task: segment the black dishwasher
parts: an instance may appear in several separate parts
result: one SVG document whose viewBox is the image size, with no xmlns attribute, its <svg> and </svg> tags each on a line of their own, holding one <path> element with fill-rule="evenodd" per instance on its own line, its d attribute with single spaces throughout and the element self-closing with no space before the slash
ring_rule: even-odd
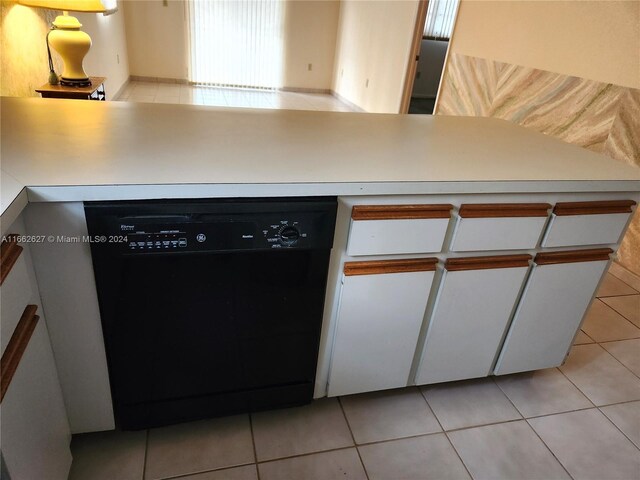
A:
<svg viewBox="0 0 640 480">
<path fill-rule="evenodd" d="M 333 240 L 337 202 L 335 197 L 304 198 L 181 200 L 109 202 L 84 202 L 101 314 L 116 421 L 121 429 L 138 429 L 196 419 L 307 403 L 312 400 L 330 252 Z"/>
</svg>

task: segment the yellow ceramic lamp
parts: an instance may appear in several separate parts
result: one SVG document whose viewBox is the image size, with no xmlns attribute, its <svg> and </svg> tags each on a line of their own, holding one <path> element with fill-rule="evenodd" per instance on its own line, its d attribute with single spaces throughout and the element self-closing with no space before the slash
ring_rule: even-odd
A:
<svg viewBox="0 0 640 480">
<path fill-rule="evenodd" d="M 85 86 L 90 85 L 90 81 L 83 67 L 83 60 L 91 46 L 91 37 L 81 30 L 82 25 L 77 18 L 69 15 L 67 11 L 102 13 L 116 11 L 116 0 L 18 0 L 21 4 L 30 6 L 63 11 L 63 15 L 58 15 L 53 23 L 53 28 L 48 37 L 49 43 L 62 59 L 64 67 L 61 77 L 61 84 L 69 86 Z"/>
</svg>

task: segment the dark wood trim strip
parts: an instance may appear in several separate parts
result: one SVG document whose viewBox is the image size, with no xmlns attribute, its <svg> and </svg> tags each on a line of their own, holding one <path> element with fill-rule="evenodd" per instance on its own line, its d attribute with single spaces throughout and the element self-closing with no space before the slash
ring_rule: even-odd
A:
<svg viewBox="0 0 640 480">
<path fill-rule="evenodd" d="M 608 261 L 613 250 L 609 248 L 602 248 L 598 249 L 594 249 L 554 252 L 537 254 L 534 261 L 538 265 L 544 265 L 581 262 L 600 261 Z"/>
<path fill-rule="evenodd" d="M 38 322 L 39 318 L 36 314 L 37 309 L 37 305 L 27 305 L 9 341 L 0 361 L 0 403 L 2 400 L 18 367 L 20 361 Z"/>
<path fill-rule="evenodd" d="M 351 216 L 353 220 L 377 220 L 400 219 L 425 219 L 448 218 L 450 217 L 453 206 L 449 204 L 437 204 L 425 205 L 418 204 L 414 205 L 357 205 L 353 207 Z"/>
<path fill-rule="evenodd" d="M 612 201 L 575 202 L 562 202 L 556 204 L 553 211 L 555 215 L 559 216 L 580 215 L 601 214 L 632 213 L 632 207 L 637 203 L 632 200 L 614 200 Z"/>
<path fill-rule="evenodd" d="M 347 276 L 366 275 L 415 272 L 424 271 L 435 271 L 439 259 L 432 257 L 428 258 L 374 261 L 345 262 L 344 267 L 344 274 Z"/>
<path fill-rule="evenodd" d="M 506 203 L 502 204 L 462 204 L 459 211 L 459 216 L 463 218 L 491 218 L 514 217 L 547 217 L 552 206 L 547 203 Z"/>
<path fill-rule="evenodd" d="M 7 240 L 2 242 L 0 249 L 0 286 L 4 282 L 15 263 L 23 250 L 23 248 L 17 244 L 16 235 L 12 234 L 7 236 Z"/>
<path fill-rule="evenodd" d="M 530 261 L 533 257 L 528 254 L 520 254 L 518 255 L 486 256 L 477 257 L 451 258 L 445 262 L 445 269 L 449 271 L 463 271 L 470 270 L 491 269 L 506 268 L 527 267 Z"/>
</svg>

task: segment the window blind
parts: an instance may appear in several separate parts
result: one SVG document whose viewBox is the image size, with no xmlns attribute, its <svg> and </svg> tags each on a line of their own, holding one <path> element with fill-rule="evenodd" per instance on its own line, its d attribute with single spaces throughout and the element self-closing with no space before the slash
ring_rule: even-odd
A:
<svg viewBox="0 0 640 480">
<path fill-rule="evenodd" d="M 429 0 L 423 37 L 434 39 L 439 39 L 446 40 L 450 39 L 452 31 L 459 0 Z"/>
<path fill-rule="evenodd" d="M 188 10 L 190 62 L 189 76 L 191 82 L 204 85 L 272 89 L 280 87 L 282 74 L 283 12 L 284 4 L 283 0 L 187 0 Z"/>
</svg>

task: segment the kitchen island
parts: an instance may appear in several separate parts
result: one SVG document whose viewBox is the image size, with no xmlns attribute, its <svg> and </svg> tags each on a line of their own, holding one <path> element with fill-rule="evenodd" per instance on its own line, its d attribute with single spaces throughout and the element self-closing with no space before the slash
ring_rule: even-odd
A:
<svg viewBox="0 0 640 480">
<path fill-rule="evenodd" d="M 25 244 L 24 259 L 34 257 L 30 291 L 39 293 L 55 360 L 54 373 L 59 378 L 65 410 L 73 433 L 111 429 L 114 425 L 106 361 L 89 244 L 46 242 L 47 237 L 87 235 L 82 201 L 188 198 L 338 196 L 338 213 L 329 270 L 315 391 L 316 398 L 544 368 L 562 364 L 602 276 L 617 249 L 640 196 L 640 171 L 607 158 L 495 119 L 232 109 L 195 106 L 18 99 L 2 99 L 2 233 L 29 234 L 45 241 Z M 16 399 L 13 408 L 28 408 Z"/>
</svg>

